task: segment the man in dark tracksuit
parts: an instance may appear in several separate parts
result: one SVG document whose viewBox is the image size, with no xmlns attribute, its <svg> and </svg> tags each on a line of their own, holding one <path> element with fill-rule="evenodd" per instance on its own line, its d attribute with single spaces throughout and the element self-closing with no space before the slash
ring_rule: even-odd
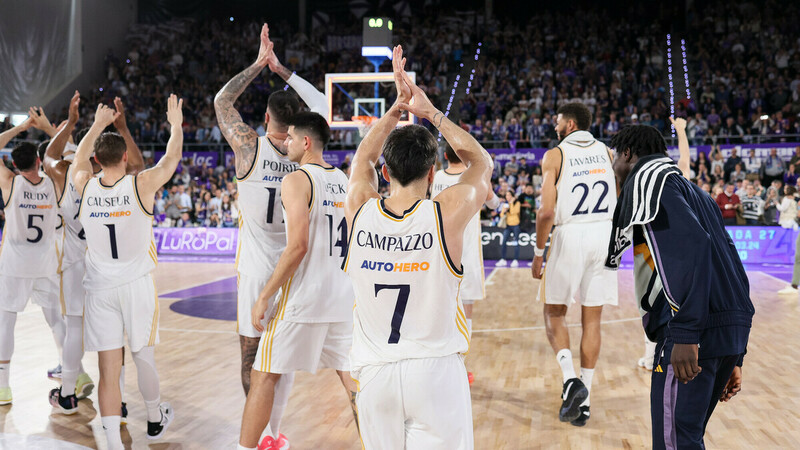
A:
<svg viewBox="0 0 800 450">
<path fill-rule="evenodd" d="M 647 337 L 657 343 L 651 387 L 651 403 L 653 448 L 704 448 L 703 437 L 707 423 L 718 401 L 727 401 L 741 389 L 741 368 L 748 340 L 754 309 L 749 297 L 749 283 L 734 244 L 725 230 L 719 208 L 710 196 L 683 177 L 672 160 L 666 156 L 666 144 L 658 131 L 652 127 L 636 125 L 623 129 L 613 138 L 612 145 L 616 150 L 614 170 L 622 190 L 615 213 L 607 267 L 616 268 L 623 251 L 633 243 L 635 288 Z"/>
</svg>

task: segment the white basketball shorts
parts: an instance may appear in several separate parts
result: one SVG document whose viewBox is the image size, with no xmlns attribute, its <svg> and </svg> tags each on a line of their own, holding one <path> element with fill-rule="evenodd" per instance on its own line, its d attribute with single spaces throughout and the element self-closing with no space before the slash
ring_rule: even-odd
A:
<svg viewBox="0 0 800 450">
<path fill-rule="evenodd" d="M 474 446 L 471 400 L 466 368 L 461 355 L 454 354 L 446 357 L 412 359 L 361 368 L 357 375 L 358 390 L 356 402 L 359 413 L 359 427 L 365 449 L 399 450 L 410 449 L 472 450 Z"/>
<path fill-rule="evenodd" d="M 252 338 L 258 338 L 262 335 L 252 326 L 252 309 L 257 301 L 261 291 L 266 285 L 269 279 L 269 273 L 263 278 L 255 277 L 239 272 L 237 280 L 237 331 L 239 335 Z M 261 325 L 266 328 L 270 310 L 269 308 Z M 277 296 L 277 291 L 271 303 L 273 307 Z"/>
<path fill-rule="evenodd" d="M 313 323 L 298 323 L 274 318 L 269 323 L 261 337 L 253 366 L 255 370 L 271 373 L 290 373 L 300 370 L 314 373 L 321 368 L 330 368 L 342 371 L 350 371 L 349 354 L 352 344 L 353 322 Z"/>
<path fill-rule="evenodd" d="M 45 308 L 59 308 L 59 286 L 58 275 L 54 274 L 53 276 L 36 278 L 25 278 L 0 275 L 0 309 L 11 312 L 22 312 L 25 308 L 29 300 L 35 304 Z"/>
<path fill-rule="evenodd" d="M 84 346 L 86 351 L 105 351 L 124 347 L 124 336 L 127 335 L 130 351 L 136 352 L 147 346 L 153 346 L 159 342 L 158 328 L 159 320 L 159 303 L 152 275 L 148 274 L 127 284 L 113 288 L 87 291 L 84 319 Z"/>
<path fill-rule="evenodd" d="M 60 293 L 60 299 L 62 314 L 72 316 L 83 316 L 86 294 L 85 289 L 82 284 L 85 273 L 85 263 L 82 261 L 75 263 L 64 269 L 60 275 L 61 286 Z"/>
<path fill-rule="evenodd" d="M 589 223 L 558 225 L 552 233 L 545 271 L 540 284 L 537 299 L 548 304 L 569 305 L 577 301 L 583 306 L 618 305 L 618 284 L 616 271 L 606 270 L 604 264 L 607 256 L 611 227 L 611 221 Z"/>
</svg>

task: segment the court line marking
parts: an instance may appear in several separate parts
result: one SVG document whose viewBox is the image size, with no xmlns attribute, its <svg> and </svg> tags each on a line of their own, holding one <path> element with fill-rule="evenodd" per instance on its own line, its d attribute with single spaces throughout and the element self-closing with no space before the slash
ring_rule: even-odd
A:
<svg viewBox="0 0 800 450">
<path fill-rule="evenodd" d="M 159 331 L 178 332 L 204 333 L 209 334 L 239 334 L 234 331 L 217 330 L 199 329 L 186 329 L 166 327 L 159 327 Z"/>
<path fill-rule="evenodd" d="M 497 270 L 496 266 L 495 268 L 493 268 L 489 275 L 489 276 L 486 277 L 484 284 L 487 285 L 493 285 L 493 280 L 492 282 L 493 277 Z"/>
<path fill-rule="evenodd" d="M 472 333 L 482 333 L 503 332 L 520 331 L 543 330 L 545 329 L 545 326 L 540 326 L 524 327 L 514 328 L 492 329 L 472 330 Z M 605 321 L 601 321 L 601 325 L 620 323 L 636 321 L 640 321 L 642 319 L 639 317 L 632 318 L 616 319 Z M 572 324 L 568 324 L 567 327 L 578 327 L 582 325 L 579 323 Z"/>
<path fill-rule="evenodd" d="M 767 277 L 780 282 L 784 284 L 791 284 L 790 282 L 786 282 L 786 281 L 762 271 L 758 271 L 750 273 L 759 273 Z"/>
<path fill-rule="evenodd" d="M 180 300 L 183 298 L 175 297 L 169 297 L 169 295 L 178 292 L 185 290 L 191 289 L 216 282 L 225 280 L 230 278 L 234 278 L 237 276 L 233 275 L 234 276 L 225 276 L 209 281 L 200 282 L 200 283 L 177 289 L 172 290 L 162 294 L 158 292 L 157 293 L 159 300 L 163 299 L 170 300 Z"/>
</svg>

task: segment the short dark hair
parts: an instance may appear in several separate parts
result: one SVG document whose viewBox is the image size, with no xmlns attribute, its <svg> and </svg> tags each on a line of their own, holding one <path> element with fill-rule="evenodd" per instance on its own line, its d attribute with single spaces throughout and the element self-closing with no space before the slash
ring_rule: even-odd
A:
<svg viewBox="0 0 800 450">
<path fill-rule="evenodd" d="M 797 189 L 793 186 L 789 184 L 788 183 L 785 187 L 787 190 L 786 195 L 794 195 L 797 191 Z"/>
<path fill-rule="evenodd" d="M 663 136 L 656 128 L 648 125 L 629 125 L 622 128 L 611 140 L 611 148 L 617 149 L 617 152 L 623 152 L 629 149 L 632 155 L 636 155 L 640 157 L 649 155 L 658 154 L 667 155 L 667 146 Z"/>
<path fill-rule="evenodd" d="M 78 131 L 75 136 L 74 142 L 77 146 L 89 131 L 91 127 L 85 127 Z"/>
<path fill-rule="evenodd" d="M 446 142 L 445 151 L 446 159 L 451 163 L 452 163 L 456 164 L 461 162 L 461 160 L 455 151 L 448 142 L 447 144 Z"/>
<path fill-rule="evenodd" d="M 294 126 L 295 130 L 299 131 L 317 141 L 324 148 L 330 140 L 331 131 L 326 119 L 317 113 L 304 111 L 298 113 L 293 116 L 285 123 L 289 126 Z"/>
<path fill-rule="evenodd" d="M 557 114 L 561 114 L 566 119 L 573 119 L 580 130 L 588 130 L 591 125 L 592 119 L 592 114 L 585 104 L 578 102 L 574 102 L 572 103 L 568 103 L 562 106 L 557 110 Z"/>
<path fill-rule="evenodd" d="M 300 103 L 294 93 L 288 91 L 278 90 L 269 95 L 268 101 L 267 110 L 270 115 L 271 119 L 275 121 L 277 126 L 287 126 L 291 118 L 300 111 Z"/>
<path fill-rule="evenodd" d="M 17 169 L 21 171 L 25 171 L 33 168 L 37 159 L 37 148 L 33 143 L 24 142 L 17 145 L 11 152 L 12 160 Z"/>
<path fill-rule="evenodd" d="M 121 161 L 126 149 L 126 145 L 124 140 L 121 135 L 115 132 L 105 132 L 99 136 L 94 145 L 95 156 L 98 162 L 102 166 L 112 166 L 117 164 Z"/>
<path fill-rule="evenodd" d="M 426 128 L 420 125 L 412 124 L 395 129 L 388 136 L 383 146 L 383 154 L 390 177 L 401 185 L 405 186 L 425 176 L 435 162 L 438 146 L 435 138 Z"/>
<path fill-rule="evenodd" d="M 50 143 L 50 139 L 48 139 L 38 144 L 37 151 L 37 152 L 39 159 L 43 161 L 46 151 L 47 147 Z"/>
</svg>

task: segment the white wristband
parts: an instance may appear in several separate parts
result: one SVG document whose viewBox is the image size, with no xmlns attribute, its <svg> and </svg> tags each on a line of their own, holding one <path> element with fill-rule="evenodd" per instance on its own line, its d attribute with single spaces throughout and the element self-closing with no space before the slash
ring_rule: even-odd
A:
<svg viewBox="0 0 800 450">
<path fill-rule="evenodd" d="M 540 249 L 536 247 L 534 247 L 534 256 L 537 257 L 543 257 L 545 250 L 544 248 Z"/>
</svg>

